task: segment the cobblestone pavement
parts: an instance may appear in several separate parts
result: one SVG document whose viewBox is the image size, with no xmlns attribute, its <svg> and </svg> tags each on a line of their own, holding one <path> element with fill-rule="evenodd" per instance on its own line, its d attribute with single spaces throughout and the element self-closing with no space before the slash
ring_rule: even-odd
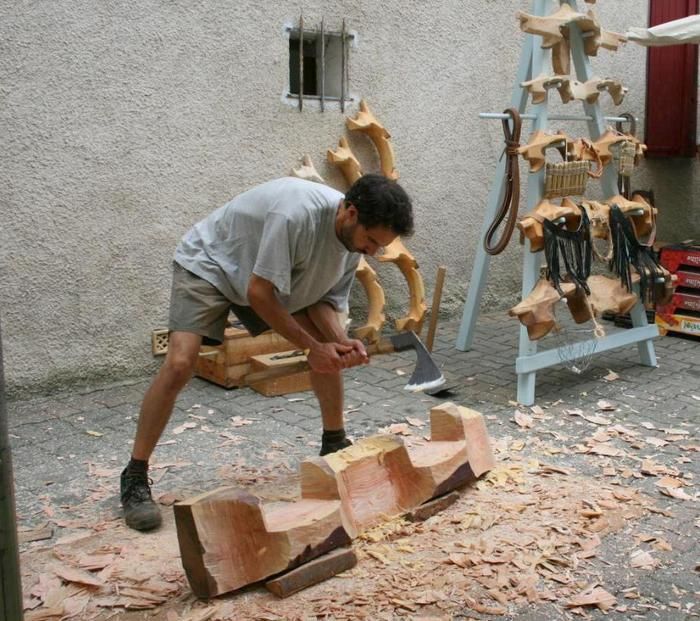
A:
<svg viewBox="0 0 700 621">
<path fill-rule="evenodd" d="M 658 554 L 661 563 L 654 571 L 630 568 L 629 555 L 638 545 L 626 530 L 607 536 L 590 567 L 605 588 L 628 606 L 625 612 L 609 611 L 604 618 L 675 619 L 698 618 L 700 611 L 698 476 L 698 426 L 700 410 L 700 340 L 672 335 L 655 340 L 659 368 L 640 366 L 636 345 L 601 353 L 580 376 L 561 366 L 538 374 L 536 403 L 543 409 L 519 408 L 532 417 L 532 427 L 521 427 L 514 422 L 516 379 L 514 368 L 518 335 L 518 324 L 498 313 L 479 318 L 472 351 L 459 353 L 454 347 L 457 323 L 440 325 L 434 356 L 456 386 L 440 399 L 401 390 L 412 362 L 409 352 L 376 358 L 370 366 L 346 371 L 346 426 L 350 436 L 362 437 L 408 416 L 427 420 L 430 407 L 446 399 L 483 412 L 493 441 L 521 440 L 522 453 L 536 452 L 539 440 L 561 445 L 561 453 L 547 456 L 547 462 L 593 477 L 608 473 L 607 483 L 621 480 L 642 490 L 667 514 L 649 513 L 635 523 L 635 532 L 652 533 L 668 542 L 672 550 Z M 46 522 L 48 515 L 56 524 L 54 538 L 62 535 L 61 519 L 70 520 L 70 507 L 84 503 L 101 468 L 113 469 L 114 494 L 95 500 L 94 510 L 118 516 L 117 474 L 128 458 L 140 402 L 150 379 L 90 387 L 50 396 L 8 403 L 19 521 L 22 529 Z M 293 472 L 304 457 L 318 453 L 321 424 L 311 392 L 265 398 L 248 389 L 227 390 L 195 378 L 179 398 L 172 420 L 156 452 L 155 463 L 170 466 L 152 470 L 158 491 L 198 492 L 216 487 L 223 468 L 258 468 L 274 459 Z M 578 450 L 600 427 L 600 416 L 637 434 L 619 457 L 595 455 Z M 638 475 L 642 458 L 677 470 L 688 500 L 660 494 L 659 477 Z M 506 618 L 539 620 L 574 618 L 570 613 L 547 603 L 516 610 Z M 584 613 L 594 619 L 604 615 L 595 609 Z M 178 428 L 188 422 L 198 424 L 177 434 Z M 601 399 L 614 407 L 601 411 Z M 620 439 L 613 433 L 612 443 L 620 447 Z M 635 589 L 640 597 L 624 598 Z M 618 329 L 605 322 L 607 330 Z"/>
</svg>

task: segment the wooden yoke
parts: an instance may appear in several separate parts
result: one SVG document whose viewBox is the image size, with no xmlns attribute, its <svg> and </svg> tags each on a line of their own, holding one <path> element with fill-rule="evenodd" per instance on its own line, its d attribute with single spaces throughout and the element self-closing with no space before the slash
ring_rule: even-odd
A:
<svg viewBox="0 0 700 621">
<path fill-rule="evenodd" d="M 383 175 L 391 179 L 395 180 L 399 178 L 398 172 L 395 168 L 395 159 L 393 149 L 389 140 L 391 136 L 389 132 L 379 122 L 373 115 L 364 99 L 360 101 L 358 113 L 354 119 L 347 117 L 346 122 L 347 127 L 352 131 L 359 131 L 365 133 L 373 142 L 380 158 L 380 167 Z"/>
<path fill-rule="evenodd" d="M 527 88 L 531 96 L 533 105 L 542 103 L 547 99 L 547 90 L 554 88 L 560 89 L 569 79 L 568 75 L 554 75 L 552 76 L 540 76 L 535 79 L 527 81 L 521 83 L 521 86 Z"/>
<path fill-rule="evenodd" d="M 580 209 L 570 198 L 564 197 L 560 206 L 547 200 L 542 201 L 530 212 L 523 217 L 517 225 L 525 237 L 527 237 L 530 241 L 532 253 L 544 249 L 544 238 L 543 221 L 546 219 L 552 221 L 556 221 L 562 218 L 565 220 L 565 226 L 567 230 L 577 230 L 579 226 L 581 214 Z"/>
<path fill-rule="evenodd" d="M 305 154 L 302 159 L 302 164 L 300 167 L 292 169 L 292 175 L 299 178 L 319 183 L 325 184 L 325 180 L 321 176 L 315 168 L 309 155 Z"/>
<path fill-rule="evenodd" d="M 608 207 L 608 216 L 609 214 L 609 207 L 614 204 L 618 206 L 625 215 L 629 218 L 633 225 L 636 237 L 640 241 L 654 233 L 656 217 L 658 210 L 652 206 L 639 194 L 634 194 L 631 201 L 620 195 L 614 196 L 603 201 Z"/>
<path fill-rule="evenodd" d="M 592 36 L 586 37 L 583 41 L 585 54 L 589 56 L 596 56 L 600 47 L 612 51 L 617 51 L 621 45 L 627 42 L 627 38 L 623 34 L 601 29 L 599 32 L 595 32 Z M 589 15 L 594 13 L 590 10 Z"/>
<path fill-rule="evenodd" d="M 520 20 L 521 31 L 542 36 L 543 40 L 542 47 L 546 49 L 551 48 L 562 40 L 565 35 L 564 31 L 570 23 L 576 23 L 582 32 L 600 32 L 600 26 L 592 13 L 586 14 L 576 12 L 569 4 L 562 4 L 556 12 L 548 16 L 534 16 L 520 11 L 515 14 Z"/>
<path fill-rule="evenodd" d="M 342 136 L 339 141 L 339 147 L 334 151 L 330 149 L 327 152 L 327 158 L 329 162 L 335 165 L 340 169 L 348 184 L 351 185 L 361 177 L 363 173 L 359 162 L 351 150 L 346 139 Z"/>
<path fill-rule="evenodd" d="M 367 262 L 363 256 L 358 265 L 356 272 L 356 276 L 362 285 L 368 301 L 368 315 L 367 322 L 362 326 L 354 330 L 355 337 L 364 340 L 369 343 L 375 343 L 379 341 L 383 325 L 385 321 L 384 306 L 385 308 L 385 295 L 383 289 L 378 281 L 376 272 Z"/>
<path fill-rule="evenodd" d="M 590 104 L 596 103 L 602 91 L 608 91 L 615 105 L 621 105 L 628 90 L 619 80 L 594 78 L 584 83 L 574 80 L 568 80 L 564 82 L 559 90 L 563 103 L 567 103 L 572 100 L 578 100 L 585 101 Z"/>
<path fill-rule="evenodd" d="M 619 279 L 613 279 L 600 275 L 593 275 L 586 280 L 591 293 L 589 298 L 592 309 L 596 316 L 600 316 L 605 312 L 612 312 L 616 314 L 627 314 L 637 302 L 637 295 L 627 290 L 621 283 Z M 632 276 L 632 283 L 635 284 L 639 282 L 640 278 L 635 272 Z"/>
<path fill-rule="evenodd" d="M 392 262 L 398 266 L 408 284 L 410 296 L 408 314 L 396 320 L 395 324 L 398 331 L 410 330 L 420 335 L 427 310 L 423 280 L 418 270 L 418 263 L 398 237 L 386 248 L 384 253 L 376 258 L 381 262 Z"/>
<path fill-rule="evenodd" d="M 609 127 L 606 131 L 594 144 L 599 154 L 604 166 L 612 160 L 613 156 L 610 150 L 611 146 L 624 142 L 631 142 L 635 144 L 635 158 L 642 158 L 647 148 L 639 139 L 634 136 L 620 133 Z"/>
<path fill-rule="evenodd" d="M 530 166 L 530 172 L 536 172 L 542 169 L 545 163 L 545 153 L 546 149 L 555 145 L 564 146 L 569 140 L 565 133 L 549 134 L 538 130 L 531 135 L 528 143 L 518 148 L 518 153 L 522 155 L 524 159 L 528 161 Z"/>
<path fill-rule="evenodd" d="M 385 250 L 384 254 L 377 257 L 380 262 L 390 262 L 397 265 L 405 278 L 409 289 L 409 309 L 406 316 L 397 319 L 395 324 L 398 331 L 411 330 L 420 335 L 427 310 L 423 280 L 417 269 L 419 265 L 400 239 L 396 239 Z M 373 142 L 379 154 L 382 174 L 393 181 L 399 178 L 399 174 L 395 167 L 394 152 L 389 140 L 390 134 L 371 112 L 365 100 L 361 100 L 358 113 L 355 118 L 346 117 L 347 128 L 352 131 L 359 131 L 366 134 Z"/>
<path fill-rule="evenodd" d="M 537 340 L 549 333 L 556 323 L 554 305 L 563 298 L 560 294 L 547 279 L 541 278 L 527 297 L 518 304 L 509 310 L 508 314 L 512 317 L 516 317 L 527 328 L 528 338 L 532 341 Z M 562 283 L 561 286 L 565 296 L 573 294 L 577 287 L 572 283 Z"/>
</svg>

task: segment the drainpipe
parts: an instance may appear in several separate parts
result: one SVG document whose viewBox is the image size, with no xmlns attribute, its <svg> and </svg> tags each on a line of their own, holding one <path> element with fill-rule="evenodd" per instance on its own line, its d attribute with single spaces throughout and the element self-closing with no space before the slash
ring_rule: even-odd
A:
<svg viewBox="0 0 700 621">
<path fill-rule="evenodd" d="M 23 616 L 21 580 L 20 573 L 12 464 L 8 433 L 8 421 L 6 408 L 2 352 L 2 340 L 0 331 L 0 618 L 9 621 L 22 621 Z"/>
</svg>

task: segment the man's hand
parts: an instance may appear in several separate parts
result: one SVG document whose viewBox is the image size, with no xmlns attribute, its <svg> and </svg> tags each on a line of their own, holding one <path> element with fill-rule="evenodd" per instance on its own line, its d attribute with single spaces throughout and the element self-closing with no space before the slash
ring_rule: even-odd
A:
<svg viewBox="0 0 700 621">
<path fill-rule="evenodd" d="M 369 363 L 369 358 L 365 346 L 361 341 L 354 339 L 349 339 L 343 343 L 352 347 L 351 351 L 343 355 L 344 368 L 348 368 Z"/>
<path fill-rule="evenodd" d="M 369 360 L 364 346 L 360 341 L 354 340 L 349 340 L 343 343 L 327 343 L 319 342 L 308 351 L 307 360 L 312 370 L 319 373 L 335 373 L 345 368 L 366 364 Z"/>
</svg>

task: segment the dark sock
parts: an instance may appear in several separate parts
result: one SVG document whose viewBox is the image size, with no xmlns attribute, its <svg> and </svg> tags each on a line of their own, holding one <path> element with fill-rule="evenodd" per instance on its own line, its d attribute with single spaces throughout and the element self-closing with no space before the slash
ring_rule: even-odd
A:
<svg viewBox="0 0 700 621">
<path fill-rule="evenodd" d="M 323 430 L 322 439 L 322 443 L 327 444 L 325 443 L 334 444 L 340 442 L 346 439 L 346 433 L 344 429 L 328 431 L 329 430 Z"/>
<path fill-rule="evenodd" d="M 148 470 L 148 460 L 137 460 L 132 457 L 129 462 L 126 469 L 130 471 L 145 472 Z"/>
</svg>

